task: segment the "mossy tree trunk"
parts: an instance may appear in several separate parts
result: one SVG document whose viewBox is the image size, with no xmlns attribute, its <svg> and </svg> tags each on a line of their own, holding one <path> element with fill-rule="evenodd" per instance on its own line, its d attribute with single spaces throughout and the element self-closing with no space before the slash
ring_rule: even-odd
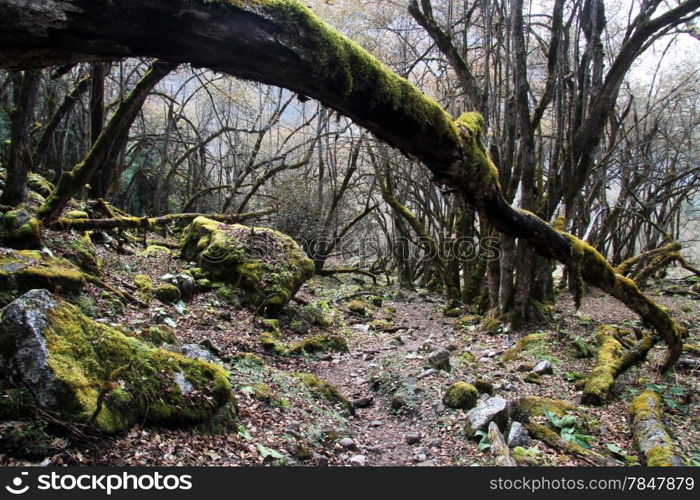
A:
<svg viewBox="0 0 700 500">
<path fill-rule="evenodd" d="M 33 69 L 24 71 L 21 75 L 17 74 L 14 80 L 16 86 L 14 107 L 11 113 L 11 140 L 8 160 L 6 166 L 7 173 L 4 190 L 0 199 L 0 204 L 10 206 L 16 206 L 24 202 L 26 198 L 26 190 L 27 178 L 32 166 L 30 127 L 33 121 L 35 104 L 37 99 L 42 73 L 38 70 Z"/>
<path fill-rule="evenodd" d="M 155 61 L 150 67 L 128 96 L 120 103 L 112 117 L 100 133 L 86 157 L 69 172 L 65 172 L 61 177 L 55 189 L 38 212 L 42 219 L 53 220 L 59 217 L 65 206 L 72 197 L 76 195 L 100 168 L 114 161 L 114 152 L 119 149 L 128 136 L 128 130 L 138 114 L 146 98 L 158 82 L 175 68 L 177 64 L 161 61 Z"/>
<path fill-rule="evenodd" d="M 670 347 L 662 366 L 665 371 L 672 367 L 682 352 L 682 333 L 668 313 L 643 294 L 632 281 L 616 274 L 613 267 L 592 247 L 569 235 L 558 231 L 534 214 L 514 209 L 503 197 L 497 172 L 483 145 L 484 119 L 470 112 L 456 120 L 405 80 L 392 73 L 366 51 L 325 25 L 300 3 L 265 0 L 226 2 L 195 0 L 117 0 L 100 4 L 87 0 L 57 0 L 47 5 L 0 0 L 0 15 L 5 20 L 4 35 L 0 41 L 0 66 L 14 68 L 125 56 L 160 57 L 173 63 L 188 62 L 241 77 L 285 87 L 321 101 L 374 133 L 380 139 L 423 162 L 432 171 L 435 181 L 448 187 L 484 215 L 493 227 L 508 235 L 528 241 L 540 255 L 556 259 L 575 270 L 577 276 L 615 296 L 652 325 Z M 650 36 L 700 8 L 700 0 L 688 0 L 654 19 L 641 22 L 623 50 L 627 56 L 637 55 Z M 61 189 L 62 204 L 85 180 L 69 176 Z M 44 216 L 55 216 L 61 203 L 54 199 L 44 211 Z M 613 67 L 610 86 L 618 88 L 617 76 L 625 67 Z M 591 147 L 591 140 L 577 142 L 577 146 Z"/>
</svg>

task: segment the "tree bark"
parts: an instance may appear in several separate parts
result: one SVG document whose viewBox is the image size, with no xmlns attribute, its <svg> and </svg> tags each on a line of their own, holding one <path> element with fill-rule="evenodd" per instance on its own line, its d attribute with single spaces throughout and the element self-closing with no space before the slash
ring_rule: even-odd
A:
<svg viewBox="0 0 700 500">
<path fill-rule="evenodd" d="M 11 114 L 11 141 L 8 161 L 6 167 L 7 173 L 4 190 L 0 199 L 0 204 L 10 206 L 16 206 L 24 202 L 26 198 L 26 190 L 27 178 L 32 166 L 32 161 L 29 129 L 33 120 L 35 106 L 42 73 L 38 70 L 26 70 L 18 80 L 20 87 L 15 93 L 17 99 Z"/>
<path fill-rule="evenodd" d="M 643 295 L 632 281 L 615 274 L 613 267 L 593 248 L 574 237 L 558 231 L 533 214 L 513 209 L 502 196 L 497 172 L 482 143 L 483 117 L 469 112 L 456 120 L 405 80 L 392 73 L 366 51 L 324 24 L 298 2 L 255 1 L 209 2 L 202 0 L 116 0 L 98 4 L 91 0 L 54 0 L 49 3 L 0 0 L 0 17 L 4 18 L 3 36 L 0 40 L 0 66 L 15 68 L 116 57 L 137 56 L 157 57 L 176 63 L 184 62 L 283 87 L 316 99 L 354 120 L 394 147 L 421 160 L 433 172 L 435 181 L 445 185 L 486 216 L 489 222 L 500 232 L 529 241 L 540 255 L 552 257 L 576 270 L 581 278 L 616 297 L 655 327 L 670 348 L 661 369 L 670 370 L 682 352 L 682 332 L 667 312 Z M 63 203 L 84 180 L 74 176 L 61 189 Z M 61 204 L 54 201 L 43 212 L 44 216 L 55 217 Z M 689 0 L 682 4 L 687 14 L 700 4 L 700 0 Z"/>
</svg>

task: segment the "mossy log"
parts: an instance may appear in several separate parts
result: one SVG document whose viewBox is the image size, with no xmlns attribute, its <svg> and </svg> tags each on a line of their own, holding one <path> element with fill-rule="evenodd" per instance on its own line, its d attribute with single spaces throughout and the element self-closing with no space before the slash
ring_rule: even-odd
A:
<svg viewBox="0 0 700 500">
<path fill-rule="evenodd" d="M 118 216 L 113 218 L 99 219 L 74 219 L 65 217 L 57 219 L 49 224 L 50 228 L 56 230 L 70 229 L 85 230 L 112 229 L 137 229 L 154 230 L 157 226 L 170 224 L 176 222 L 189 222 L 198 217 L 204 217 L 218 222 L 233 223 L 239 223 L 247 220 L 264 216 L 275 212 L 276 208 L 268 208 L 263 210 L 238 214 L 210 214 L 192 213 L 172 214 L 156 217 L 128 217 Z"/>
<path fill-rule="evenodd" d="M 596 249 L 572 236 L 558 231 L 534 214 L 513 208 L 501 192 L 498 173 L 486 151 L 482 140 L 484 121 L 478 113 L 466 113 L 456 120 L 402 77 L 395 75 L 365 50 L 325 24 L 300 2 L 289 0 L 165 0 L 93 2 L 85 0 L 57 0 L 49 3 L 0 0 L 0 16 L 5 20 L 0 45 L 0 67 L 17 68 L 95 60 L 111 57 L 157 57 L 175 63 L 188 62 L 232 75 L 284 87 L 316 99 L 370 130 L 380 139 L 423 162 L 432 171 L 434 181 L 445 186 L 475 208 L 496 229 L 509 236 L 529 241 L 540 255 L 556 259 L 574 270 L 577 291 L 584 280 L 619 299 L 655 328 L 669 347 L 660 370 L 670 370 L 681 354 L 683 333 L 667 312 L 639 291 L 634 281 L 619 275 Z M 673 11 L 681 16 L 695 10 L 695 2 L 687 2 Z"/>
<path fill-rule="evenodd" d="M 586 404 L 599 405 L 605 401 L 617 377 L 626 370 L 645 359 L 649 351 L 655 343 L 652 337 L 644 333 L 640 334 L 641 338 L 637 343 L 627 350 L 621 341 L 620 336 L 624 335 L 624 330 L 608 325 L 603 325 L 596 331 L 596 338 L 599 348 L 594 369 L 588 377 L 582 393 L 582 402 Z"/>
<path fill-rule="evenodd" d="M 637 446 L 644 456 L 647 466 L 682 466 L 683 462 L 674 450 L 673 443 L 663 424 L 663 408 L 661 398 L 654 391 L 648 390 L 638 395 L 632 402 L 629 408 L 632 424 L 632 433 Z"/>
</svg>

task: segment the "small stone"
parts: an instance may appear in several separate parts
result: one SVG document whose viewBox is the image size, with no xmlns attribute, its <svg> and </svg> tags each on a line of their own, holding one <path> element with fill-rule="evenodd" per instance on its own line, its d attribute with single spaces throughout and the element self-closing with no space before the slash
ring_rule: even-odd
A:
<svg viewBox="0 0 700 500">
<path fill-rule="evenodd" d="M 451 371 L 450 362 L 450 351 L 445 349 L 441 349 L 432 353 L 428 358 L 428 362 L 431 367 L 437 370 Z"/>
<path fill-rule="evenodd" d="M 363 397 L 356 399 L 355 398 L 352 402 L 353 407 L 358 408 L 365 408 L 370 407 L 372 403 L 374 398 L 370 396 L 368 397 Z"/>
<path fill-rule="evenodd" d="M 491 358 L 486 357 L 482 357 L 478 359 L 478 361 L 479 363 L 486 364 L 491 362 Z"/>
<path fill-rule="evenodd" d="M 385 453 L 384 452 L 384 448 L 380 445 L 374 445 L 366 447 L 366 451 L 370 453 L 379 454 Z"/>
<path fill-rule="evenodd" d="M 437 370 L 436 370 L 432 368 L 426 370 L 417 376 L 418 379 L 421 380 L 437 372 Z"/>
<path fill-rule="evenodd" d="M 542 381 L 540 375 L 536 373 L 532 372 L 526 375 L 523 379 L 525 382 L 533 384 L 540 385 L 542 384 Z"/>
<path fill-rule="evenodd" d="M 465 382 L 456 382 L 449 387 L 445 392 L 443 399 L 444 404 L 450 407 L 455 408 L 469 409 L 473 408 L 476 404 L 478 392 L 474 386 Z"/>
<path fill-rule="evenodd" d="M 315 466 L 320 467 L 326 467 L 329 465 L 329 461 L 327 457 L 323 455 L 314 452 L 313 457 L 313 462 Z"/>
<path fill-rule="evenodd" d="M 406 442 L 407 444 L 411 445 L 416 444 L 420 442 L 422 438 L 422 436 L 420 432 L 410 432 L 405 435 Z"/>
<path fill-rule="evenodd" d="M 347 438 L 342 438 L 339 442 L 340 446 L 345 449 L 350 450 L 356 450 L 357 446 L 355 442 L 350 438 L 345 437 Z"/>
<path fill-rule="evenodd" d="M 553 368 L 551 362 L 547 360 L 543 360 L 534 367 L 532 371 L 539 375 L 545 375 L 553 373 Z"/>
<path fill-rule="evenodd" d="M 371 421 L 370 424 L 371 427 L 381 427 L 383 424 L 384 423 L 380 420 L 373 420 L 375 421 Z"/>
<path fill-rule="evenodd" d="M 213 356 L 211 352 L 204 348 L 196 344 L 186 344 L 180 347 L 180 352 L 185 356 L 192 359 L 200 359 L 207 362 L 211 362 L 213 360 Z"/>
<path fill-rule="evenodd" d="M 352 466 L 359 467 L 364 467 L 366 464 L 366 457 L 363 455 L 356 455 L 350 458 L 350 463 Z"/>
<path fill-rule="evenodd" d="M 527 431 L 523 425 L 519 422 L 515 421 L 511 424 L 507 437 L 507 443 L 510 448 L 513 448 L 517 446 L 525 447 L 528 446 L 530 439 Z"/>
</svg>

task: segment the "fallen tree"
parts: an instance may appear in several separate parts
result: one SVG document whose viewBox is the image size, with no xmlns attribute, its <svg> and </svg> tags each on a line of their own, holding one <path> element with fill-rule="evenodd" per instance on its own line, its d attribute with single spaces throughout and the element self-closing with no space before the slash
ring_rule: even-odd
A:
<svg viewBox="0 0 700 500">
<path fill-rule="evenodd" d="M 233 223 L 241 223 L 254 218 L 275 213 L 276 208 L 269 208 L 259 211 L 237 214 L 212 214 L 194 213 L 172 214 L 156 217 L 115 216 L 111 218 L 99 219 L 82 219 L 60 218 L 53 221 L 48 224 L 50 228 L 55 230 L 68 229 L 85 230 L 108 229 L 147 229 L 151 230 L 160 225 L 166 225 L 175 222 L 190 222 L 198 217 L 204 217 L 218 222 Z"/>
<path fill-rule="evenodd" d="M 289 0 L 233 0 L 229 1 L 181 0 L 118 0 L 97 3 L 91 0 L 54 0 L 50 2 L 23 2 L 0 0 L 0 16 L 5 20 L 0 45 L 0 67 L 16 69 L 107 58 L 145 56 L 176 63 L 186 62 L 229 74 L 287 88 L 313 98 L 354 120 L 394 147 L 421 160 L 432 172 L 435 180 L 476 208 L 491 225 L 506 235 L 527 240 L 541 256 L 555 258 L 573 270 L 575 297 L 580 297 L 584 280 L 619 299 L 656 329 L 669 347 L 661 366 L 662 372 L 671 368 L 681 355 L 684 334 L 667 312 L 643 294 L 632 280 L 619 275 L 597 250 L 569 234 L 560 232 L 533 214 L 512 208 L 502 195 L 497 172 L 482 143 L 483 118 L 476 113 L 466 113 L 456 120 L 404 79 L 391 72 L 365 50 L 325 25 L 300 3 Z M 641 51 L 647 39 L 644 34 L 673 26 L 700 7 L 700 0 L 688 0 L 666 13 L 647 21 L 622 49 L 632 54 Z M 613 70 L 611 78 L 619 78 Z"/>
</svg>

